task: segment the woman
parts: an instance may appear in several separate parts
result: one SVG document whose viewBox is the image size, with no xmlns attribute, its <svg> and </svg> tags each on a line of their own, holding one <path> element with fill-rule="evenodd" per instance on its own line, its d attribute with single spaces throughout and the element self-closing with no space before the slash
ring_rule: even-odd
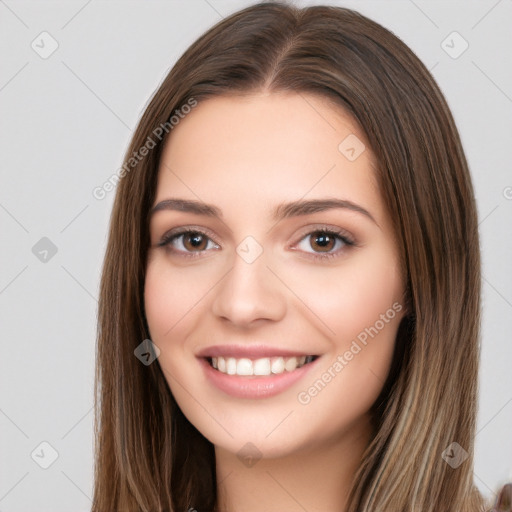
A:
<svg viewBox="0 0 512 512">
<path fill-rule="evenodd" d="M 165 79 L 142 116 L 123 165 L 113 211 L 101 285 L 97 369 L 97 430 L 94 510 L 253 511 L 262 510 L 355 511 L 481 511 L 486 507 L 472 480 L 476 410 L 480 297 L 480 264 L 476 209 L 468 168 L 455 125 L 442 95 L 426 68 L 403 43 L 383 27 L 353 11 L 331 7 L 297 8 L 277 3 L 263 3 L 233 14 L 208 31 L 185 52 Z"/>
</svg>

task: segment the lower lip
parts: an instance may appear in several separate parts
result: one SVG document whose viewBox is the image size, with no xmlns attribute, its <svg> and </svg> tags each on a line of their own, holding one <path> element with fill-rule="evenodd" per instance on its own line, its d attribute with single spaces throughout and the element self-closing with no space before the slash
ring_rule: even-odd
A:
<svg viewBox="0 0 512 512">
<path fill-rule="evenodd" d="M 199 360 L 203 367 L 207 379 L 215 386 L 222 391 L 234 397 L 254 399 L 272 397 L 286 390 L 306 375 L 317 362 L 321 358 L 319 357 L 313 361 L 291 372 L 286 371 L 280 374 L 267 376 L 242 376 L 225 374 L 213 368 L 205 358 L 200 358 Z"/>
</svg>

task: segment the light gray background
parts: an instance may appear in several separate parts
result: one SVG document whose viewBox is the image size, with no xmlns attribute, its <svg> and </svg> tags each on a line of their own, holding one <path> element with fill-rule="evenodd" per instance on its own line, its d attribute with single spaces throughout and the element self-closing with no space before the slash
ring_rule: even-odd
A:
<svg viewBox="0 0 512 512">
<path fill-rule="evenodd" d="M 0 40 L 1 167 L 0 212 L 2 249 L 0 253 L 1 377 L 0 420 L 0 512 L 90 510 L 92 485 L 92 398 L 98 285 L 114 191 L 99 201 L 91 193 L 120 167 L 127 144 L 148 99 L 181 53 L 204 31 L 227 14 L 254 2 L 214 0 L 165 1 L 0 1 Z M 405 41 L 432 71 L 445 94 L 458 124 L 476 187 L 484 264 L 482 356 L 475 475 L 475 483 L 490 498 L 498 485 L 512 479 L 512 274 L 509 267 L 512 260 L 512 176 L 511 172 L 512 96 L 512 0 L 458 1 L 377 1 L 324 2 L 355 8 L 392 30 Z M 56 245 L 58 252 L 43 263 L 31 249 L 44 236 Z M 31 46 L 48 52 L 52 41 L 42 33 L 46 31 L 58 42 L 58 49 L 44 60 Z M 458 32 L 470 47 L 455 59 L 464 42 L 453 31 Z M 39 465 L 51 462 L 53 448 L 59 456 L 46 470 Z"/>
</svg>

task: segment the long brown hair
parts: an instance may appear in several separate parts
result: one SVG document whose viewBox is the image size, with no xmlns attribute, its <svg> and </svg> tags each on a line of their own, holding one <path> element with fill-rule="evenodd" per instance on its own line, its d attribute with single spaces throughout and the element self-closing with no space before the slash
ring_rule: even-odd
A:
<svg viewBox="0 0 512 512">
<path fill-rule="evenodd" d="M 483 501 L 472 480 L 475 426 L 477 412 L 480 304 L 480 258 L 475 201 L 468 168 L 456 127 L 446 103 L 431 74 L 407 46 L 385 28 L 352 10 L 322 6 L 302 8 L 271 2 L 251 6 L 224 19 L 199 38 L 176 63 L 147 106 L 127 151 L 115 198 L 101 282 L 97 347 L 94 512 L 129 511 L 187 511 L 191 506 L 200 512 L 215 511 L 216 495 L 214 447 L 185 418 L 173 398 L 158 362 L 145 366 L 134 355 L 134 351 L 149 335 L 143 300 L 146 260 L 149 243 L 148 213 L 155 197 L 159 160 L 166 137 L 172 137 L 171 117 L 185 105 L 222 95 L 280 91 L 319 94 L 353 116 L 366 135 L 378 163 L 378 180 L 394 224 L 406 281 L 409 314 L 398 332 L 392 370 L 373 409 L 376 434 L 365 452 L 351 490 L 347 512 L 406 511 L 435 512 L 457 510 L 465 512 L 483 511 Z M 456 442 L 468 458 L 455 469 L 442 454 Z"/>
</svg>

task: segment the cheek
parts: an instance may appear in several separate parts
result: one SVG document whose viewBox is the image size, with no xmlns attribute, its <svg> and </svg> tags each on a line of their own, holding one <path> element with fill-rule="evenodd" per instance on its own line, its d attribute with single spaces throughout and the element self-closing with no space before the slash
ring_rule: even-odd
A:
<svg viewBox="0 0 512 512">
<path fill-rule="evenodd" d="M 158 361 L 164 376 L 173 394 L 179 405 L 187 411 L 188 394 L 183 392 L 182 384 L 188 380 L 188 374 L 186 362 L 190 360 L 190 354 L 187 354 L 187 337 L 194 327 L 196 308 L 200 307 L 201 299 L 205 297 L 208 287 L 204 280 L 198 279 L 191 280 L 189 275 L 177 268 L 171 269 L 169 264 L 163 258 L 153 260 L 147 267 L 144 290 L 144 303 L 150 338 L 160 350 Z M 187 389 L 191 388 L 188 383 Z"/>
<path fill-rule="evenodd" d="M 199 306 L 201 301 L 212 287 L 214 283 L 200 268 L 194 274 L 194 279 L 191 280 L 190 275 L 179 269 L 171 269 L 169 264 L 165 262 L 164 258 L 159 258 L 148 264 L 145 281 L 144 294 L 145 311 L 152 340 L 156 343 L 165 339 L 176 339 L 193 316 L 193 309 Z"/>
<path fill-rule="evenodd" d="M 380 393 L 390 369 L 395 345 L 396 334 L 405 309 L 402 303 L 403 281 L 394 254 L 383 246 L 379 251 L 367 252 L 351 260 L 347 259 L 347 265 L 341 265 L 329 272 L 316 271 L 312 273 L 301 272 L 301 280 L 296 279 L 293 285 L 309 309 L 315 313 L 314 317 L 310 315 L 317 329 L 321 331 L 328 343 L 324 344 L 327 354 L 325 362 L 311 378 L 304 388 L 301 403 L 315 402 L 312 408 L 319 413 L 335 401 L 356 415 L 368 409 Z"/>
<path fill-rule="evenodd" d="M 403 305 L 395 298 L 400 297 L 399 291 L 394 295 L 388 273 L 376 281 L 369 272 L 364 278 L 360 275 L 353 275 L 353 291 L 332 292 L 324 302 L 319 299 L 315 306 L 326 315 L 322 318 L 331 327 L 329 351 L 322 365 L 305 381 L 296 398 L 302 414 L 309 418 L 315 418 L 312 428 L 321 430 L 326 437 L 337 436 L 340 430 L 366 416 L 382 390 L 388 376 L 392 361 L 397 331 L 404 312 Z M 326 423 L 326 416 L 330 419 Z"/>
<path fill-rule="evenodd" d="M 315 313 L 316 324 L 328 339 L 342 345 L 379 321 L 382 315 L 386 316 L 386 325 L 396 323 L 392 321 L 404 309 L 402 304 L 403 282 L 396 259 L 391 251 L 383 247 L 378 250 L 370 251 L 357 255 L 338 266 L 327 271 L 326 268 L 313 268 L 307 272 L 302 269 L 294 269 L 289 275 L 290 286 L 296 293 L 311 312 Z M 393 308 L 394 303 L 399 304 Z"/>
<path fill-rule="evenodd" d="M 155 342 L 162 339 L 171 328 L 178 322 L 180 315 L 180 299 L 182 304 L 187 301 L 184 296 L 185 290 L 180 286 L 171 283 L 165 272 L 159 272 L 156 264 L 148 266 L 145 282 L 144 295 L 145 311 L 151 338 Z"/>
</svg>

